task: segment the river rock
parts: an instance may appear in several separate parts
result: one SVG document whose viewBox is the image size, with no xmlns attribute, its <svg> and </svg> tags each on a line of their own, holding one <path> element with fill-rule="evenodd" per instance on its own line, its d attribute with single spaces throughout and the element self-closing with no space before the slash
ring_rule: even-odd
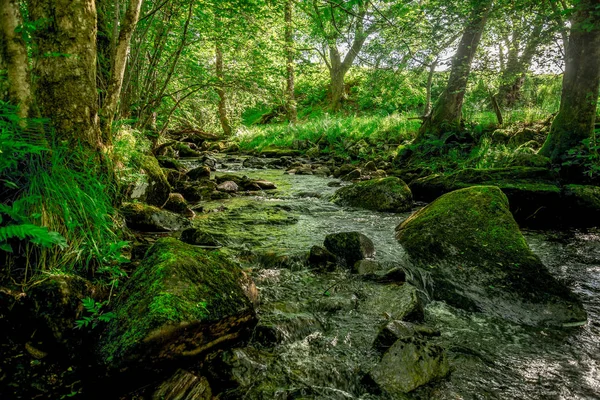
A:
<svg viewBox="0 0 600 400">
<path fill-rule="evenodd" d="M 201 166 L 197 167 L 187 172 L 187 176 L 192 180 L 196 181 L 201 179 L 204 178 L 209 178 L 211 174 L 211 168 L 205 165 Z"/>
<path fill-rule="evenodd" d="M 254 157 L 250 157 L 243 161 L 242 165 L 244 168 L 257 169 L 263 169 L 267 168 L 268 163 L 265 159 L 261 158 Z"/>
<path fill-rule="evenodd" d="M 555 279 L 528 246 L 509 210 L 508 200 L 499 188 L 492 186 L 477 186 L 448 193 L 417 212 L 396 228 L 396 236 L 406 251 L 411 262 L 429 273 L 434 283 L 434 298 L 444 300 L 453 306 L 473 311 L 481 311 L 521 323 L 559 325 L 586 321 L 586 314 L 579 299 L 566 287 Z"/>
<path fill-rule="evenodd" d="M 265 180 L 253 180 L 244 184 L 243 186 L 245 190 L 272 190 L 277 189 L 277 186 L 272 182 Z"/>
<path fill-rule="evenodd" d="M 156 158 L 152 156 L 142 156 L 139 164 L 140 172 L 143 174 L 141 178 L 132 189 L 129 195 L 131 199 L 148 203 L 148 204 L 160 207 L 166 202 L 171 191 L 171 187 L 165 175 Z"/>
<path fill-rule="evenodd" d="M 377 385 L 393 398 L 403 398 L 403 394 L 408 393 L 432 381 L 446 377 L 450 372 L 450 367 L 444 351 L 441 347 L 431 343 L 415 335 L 400 337 L 384 354 L 379 364 L 371 370 L 370 376 Z"/>
<path fill-rule="evenodd" d="M 164 204 L 163 209 L 188 216 L 193 216 L 193 211 L 190 210 L 186 201 L 182 195 L 178 193 L 171 193 L 166 203 Z"/>
<path fill-rule="evenodd" d="M 321 269 L 325 269 L 329 270 L 334 266 L 337 260 L 336 256 L 324 247 L 314 245 L 310 250 L 308 261 L 311 266 L 316 267 Z"/>
<path fill-rule="evenodd" d="M 373 344 L 373 348 L 382 354 L 389 349 L 395 342 L 404 337 L 411 337 L 415 336 L 430 337 L 440 336 L 440 331 L 425 325 L 420 325 L 409 322 L 396 320 L 393 320 L 386 323 L 380 330 Z"/>
<path fill-rule="evenodd" d="M 198 228 L 189 228 L 184 230 L 181 234 L 180 240 L 184 242 L 192 245 L 217 247 L 222 246 L 221 241 L 213 235 Z"/>
<path fill-rule="evenodd" d="M 565 185 L 563 188 L 563 195 L 565 206 L 565 214 L 569 221 L 569 226 L 588 227 L 600 226 L 600 187 L 587 185 Z"/>
<path fill-rule="evenodd" d="M 360 179 L 361 175 L 361 170 L 359 169 L 355 169 L 350 172 L 346 174 L 341 176 L 340 179 L 343 181 L 351 181 L 355 180 Z"/>
<path fill-rule="evenodd" d="M 157 241 L 149 250 L 145 258 L 126 283 L 114 304 L 115 317 L 109 322 L 99 345 L 98 353 L 103 363 L 111 368 L 122 370 L 130 367 L 152 369 L 166 362 L 179 361 L 202 355 L 220 345 L 232 345 L 246 339 L 256 323 L 256 317 L 248 288 L 248 277 L 227 257 L 219 252 L 202 250 L 171 238 L 165 238 Z"/>
<path fill-rule="evenodd" d="M 128 227 L 133 229 L 145 231 L 160 232 L 178 231 L 190 225 L 189 220 L 180 215 L 148 205 L 141 203 L 124 203 L 121 208 L 121 211 L 124 216 Z"/>
<path fill-rule="evenodd" d="M 186 370 L 180 369 L 167 380 L 160 384 L 152 396 L 152 400 L 212 400 L 212 392 L 208 380 L 202 376 L 198 376 Z"/>
<path fill-rule="evenodd" d="M 383 286 L 377 292 L 361 303 L 360 307 L 363 311 L 377 315 L 386 316 L 392 319 L 413 322 L 421 322 L 424 318 L 423 305 L 418 295 L 418 291 L 416 287 L 407 283 L 400 284 L 391 284 Z"/>
<path fill-rule="evenodd" d="M 210 198 L 211 193 L 215 190 L 217 185 L 214 181 L 208 180 L 204 180 L 200 181 L 194 182 L 179 181 L 174 188 L 175 191 L 183 195 L 185 199 L 189 202 L 197 202 L 206 199 Z"/>
<path fill-rule="evenodd" d="M 231 181 L 226 181 L 222 183 L 218 185 L 217 185 L 216 189 L 219 191 L 227 193 L 233 193 L 237 192 L 239 188 L 237 184 L 235 182 Z"/>
<path fill-rule="evenodd" d="M 408 186 L 400 179 L 393 176 L 388 178 L 376 179 L 362 182 L 347 186 L 337 190 L 332 200 L 335 204 L 358 207 L 376 211 L 401 212 L 409 210 L 412 206 L 412 194 Z"/>
<path fill-rule="evenodd" d="M 76 320 L 81 319 L 85 312 L 82 302 L 83 298 L 97 298 L 101 296 L 101 292 L 87 280 L 79 276 L 62 274 L 48 274 L 43 279 L 26 290 L 30 317 L 34 320 L 35 332 L 32 337 L 37 342 L 42 342 L 45 349 L 51 349 L 58 344 L 61 349 L 75 345 L 73 339 L 76 333 L 74 329 Z"/>
<path fill-rule="evenodd" d="M 327 235 L 324 242 L 325 248 L 335 255 L 345 265 L 350 268 L 358 261 L 363 259 L 375 257 L 375 250 L 373 242 L 366 236 L 358 232 L 342 232 Z"/>
<path fill-rule="evenodd" d="M 373 260 L 368 260 L 360 260 L 355 263 L 353 267 L 353 272 L 359 275 L 371 275 L 377 273 L 381 269 L 381 265 L 377 262 Z"/>
<path fill-rule="evenodd" d="M 208 167 L 211 171 L 215 171 L 217 167 L 218 163 L 217 159 L 209 155 L 204 155 L 201 160 L 204 166 Z"/>
</svg>

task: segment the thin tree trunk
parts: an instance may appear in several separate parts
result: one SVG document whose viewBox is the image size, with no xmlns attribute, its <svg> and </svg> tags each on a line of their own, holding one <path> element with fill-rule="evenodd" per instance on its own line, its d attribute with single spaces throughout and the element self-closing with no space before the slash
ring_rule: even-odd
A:
<svg viewBox="0 0 600 400">
<path fill-rule="evenodd" d="M 600 84 L 600 16 L 596 8 L 600 5 L 600 0 L 582 0 L 578 5 L 572 21 L 572 25 L 566 57 L 560 109 L 552 124 L 550 133 L 540 153 L 551 158 L 552 162 L 556 164 L 562 163 L 568 156 L 569 150 L 581 148 L 583 140 L 593 137 L 596 117 L 596 110 Z"/>
<path fill-rule="evenodd" d="M 120 32 L 116 43 L 115 50 L 111 65 L 111 74 L 107 94 L 102 112 L 102 123 L 103 137 L 105 144 L 110 144 L 112 140 L 111 130 L 121 92 L 126 65 L 130 48 L 131 38 L 137 24 L 143 0 L 130 0 Z"/>
<path fill-rule="evenodd" d="M 426 89 L 426 100 L 423 112 L 423 117 L 427 117 L 430 115 L 432 106 L 431 104 L 432 90 L 433 77 L 439 61 L 439 58 L 434 59 L 429 66 L 429 70 Z"/>
<path fill-rule="evenodd" d="M 102 146 L 98 120 L 98 97 L 96 87 L 96 46 L 97 18 L 94 0 L 30 0 L 28 4 L 30 17 L 43 27 L 35 31 L 34 38 L 37 57 L 34 70 L 36 81 L 34 94 L 42 116 L 50 118 L 56 131 L 57 139 L 66 141 L 70 143 L 79 142 L 92 149 L 97 149 Z"/>
<path fill-rule="evenodd" d="M 232 132 L 227 113 L 226 98 L 226 94 L 224 86 L 224 78 L 223 55 L 222 50 L 219 43 L 215 44 L 216 60 L 216 75 L 218 83 L 217 84 L 216 90 L 219 97 L 218 108 L 218 114 L 221 125 L 225 136 L 227 137 L 231 136 Z"/>
<path fill-rule="evenodd" d="M 542 38 L 543 28 L 543 22 L 539 21 L 536 25 L 523 50 L 519 57 L 519 43 L 513 43 L 513 47 L 509 51 L 509 55 L 506 67 L 502 71 L 501 84 L 499 88 L 498 97 L 498 102 L 500 106 L 509 108 L 514 107 L 521 97 L 521 90 L 525 82 L 526 75 L 531 65 L 534 56 Z"/>
<path fill-rule="evenodd" d="M 453 60 L 449 80 L 446 88 L 436 102 L 429 118 L 425 119 L 419 131 L 419 138 L 423 138 L 427 135 L 439 136 L 445 131 L 450 131 L 459 127 L 462 121 L 462 108 L 472 62 L 479 44 L 493 0 L 475 0 L 474 8 L 468 22 Z"/>
<path fill-rule="evenodd" d="M 21 26 L 22 20 L 19 8 L 19 4 L 17 0 L 0 0 L 0 48 L 1 58 L 5 61 L 8 78 L 8 98 L 11 103 L 19 106 L 18 113 L 21 118 L 26 118 L 31 116 L 31 105 L 32 101 L 28 63 L 26 46 L 21 34 L 15 31 Z"/>
<path fill-rule="evenodd" d="M 330 75 L 330 104 L 332 111 L 336 112 L 340 110 L 342 101 L 344 94 L 344 88 L 345 86 L 344 79 L 346 72 L 344 70 L 340 55 L 335 45 L 330 45 L 330 69 L 329 67 Z"/>
<path fill-rule="evenodd" d="M 503 125 L 503 119 L 502 112 L 497 100 L 496 96 L 490 93 L 490 100 L 495 113 L 497 119 L 498 125 Z"/>
<path fill-rule="evenodd" d="M 296 102 L 294 92 L 295 88 L 294 84 L 295 78 L 295 64 L 294 55 L 295 57 L 293 34 L 293 0 L 287 0 L 285 6 L 285 41 L 286 63 L 287 78 L 286 83 L 286 109 L 289 122 L 293 124 L 297 122 L 297 115 Z"/>
</svg>

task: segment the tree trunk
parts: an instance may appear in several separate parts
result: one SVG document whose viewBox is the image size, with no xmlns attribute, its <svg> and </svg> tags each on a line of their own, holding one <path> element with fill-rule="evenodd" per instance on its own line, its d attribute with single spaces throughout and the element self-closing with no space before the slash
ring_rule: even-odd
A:
<svg viewBox="0 0 600 400">
<path fill-rule="evenodd" d="M 594 128 L 600 84 L 600 13 L 596 10 L 600 5 L 600 0 L 582 0 L 578 5 L 572 21 L 572 25 L 566 57 L 560 109 L 552 124 L 549 136 L 541 150 L 540 154 L 550 157 L 553 163 L 558 164 L 564 162 L 570 150 L 580 148 L 584 139 L 591 138 L 594 133 Z"/>
<path fill-rule="evenodd" d="M 101 148 L 101 137 L 98 125 L 98 97 L 96 89 L 96 9 L 94 0 L 29 0 L 28 5 L 30 17 L 42 26 L 34 34 L 36 53 L 34 72 L 36 79 L 34 93 L 42 117 L 50 118 L 56 131 L 56 139 L 73 143 L 79 142 L 90 149 Z"/>
<path fill-rule="evenodd" d="M 223 55 L 221 47 L 218 42 L 215 47 L 216 55 L 216 76 L 218 81 L 216 90 L 219 97 L 218 108 L 218 113 L 220 122 L 225 136 L 230 138 L 232 131 L 227 114 L 226 98 L 226 94 L 224 86 L 224 76 Z"/>
<path fill-rule="evenodd" d="M 294 49 L 293 32 L 293 4 L 292 0 L 287 0 L 285 6 L 285 41 L 286 63 L 287 76 L 286 87 L 286 109 L 289 122 L 293 124 L 297 122 L 297 112 L 294 92 L 295 88 L 294 85 L 295 77 L 294 66 L 295 68 L 294 57 L 295 53 Z"/>
<path fill-rule="evenodd" d="M 419 132 L 419 138 L 423 138 L 427 135 L 439 136 L 446 131 L 450 131 L 459 127 L 462 121 L 462 107 L 472 63 L 484 29 L 491 8 L 492 0 L 475 0 L 474 8 L 466 27 L 453 60 L 449 80 L 446 88 L 436 102 L 430 116 L 423 123 Z"/>
<path fill-rule="evenodd" d="M 430 63 L 428 77 L 426 89 L 426 100 L 423 112 L 423 117 L 428 117 L 431 112 L 431 104 L 433 76 L 434 76 L 436 67 L 437 67 L 440 58 L 437 58 Z"/>
<path fill-rule="evenodd" d="M 501 82 L 497 99 L 500 106 L 510 108 L 514 107 L 521 97 L 521 90 L 525 82 L 526 75 L 531 65 L 534 56 L 542 38 L 543 26 L 543 22 L 539 21 L 534 28 L 521 55 L 519 56 L 520 47 L 518 41 L 514 40 L 509 50 L 509 54 L 506 66 L 502 71 Z"/>
<path fill-rule="evenodd" d="M 143 0 L 130 0 L 116 43 L 113 57 L 111 65 L 111 73 L 107 93 L 103 107 L 102 114 L 102 124 L 103 136 L 105 144 L 110 144 L 112 140 L 111 130 L 121 92 L 125 70 L 131 42 L 131 38 L 138 21 L 141 7 Z"/>
<path fill-rule="evenodd" d="M 19 8 L 19 4 L 17 0 L 0 0 L 0 56 L 6 65 L 8 81 L 8 100 L 13 104 L 19 106 L 18 113 L 21 118 L 26 118 L 31 116 L 31 89 L 26 46 L 21 34 L 15 30 L 22 25 L 22 20 Z"/>
</svg>

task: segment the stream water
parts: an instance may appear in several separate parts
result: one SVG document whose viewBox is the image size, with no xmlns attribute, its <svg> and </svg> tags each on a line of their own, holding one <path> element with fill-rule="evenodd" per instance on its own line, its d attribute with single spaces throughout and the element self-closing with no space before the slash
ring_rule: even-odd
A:
<svg viewBox="0 0 600 400">
<path fill-rule="evenodd" d="M 386 399 L 385 394 L 370 390 L 364 375 L 377 363 L 377 355 L 372 349 L 373 339 L 393 308 L 399 292 L 396 286 L 384 285 L 341 271 L 323 273 L 309 270 L 302 261 L 312 245 L 322 245 L 325 235 L 336 232 L 359 231 L 373 240 L 376 250 L 376 259 L 389 266 L 402 262 L 403 250 L 394 238 L 394 228 L 412 213 L 383 213 L 339 207 L 327 201 L 336 188 L 327 185 L 334 180 L 326 177 L 285 175 L 282 170 L 242 170 L 238 160 L 222 160 L 227 166 L 216 174 L 233 173 L 275 182 L 279 188 L 272 192 L 206 203 L 195 223 L 222 236 L 224 246 L 248 266 L 260 292 L 259 325 L 248 346 L 225 352 L 217 363 L 223 363 L 231 373 L 226 377 L 219 373 L 211 378 L 222 383 L 225 398 L 270 399 Z M 600 230 L 574 231 L 524 231 L 528 244 L 555 275 L 567 282 L 582 299 L 590 320 L 584 327 L 557 330 L 522 326 L 483 315 L 455 309 L 442 302 L 428 302 L 425 308 L 425 323 L 440 330 L 442 336 L 432 339 L 447 349 L 453 372 L 447 380 L 418 389 L 405 397 L 419 399 L 600 399 Z M 428 282 L 418 274 L 410 275 L 415 286 L 428 291 Z"/>
</svg>

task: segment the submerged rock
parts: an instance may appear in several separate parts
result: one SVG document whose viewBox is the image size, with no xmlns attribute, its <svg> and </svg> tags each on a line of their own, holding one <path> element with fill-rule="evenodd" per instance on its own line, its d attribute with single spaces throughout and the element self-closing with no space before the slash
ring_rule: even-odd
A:
<svg viewBox="0 0 600 400">
<path fill-rule="evenodd" d="M 376 211 L 400 212 L 409 210 L 412 206 L 412 194 L 408 186 L 401 179 L 394 177 L 384 178 L 371 180 L 344 187 L 336 191 L 332 201 L 337 204 L 341 205 L 358 207 Z"/>
<path fill-rule="evenodd" d="M 375 250 L 373 242 L 366 236 L 358 232 L 342 232 L 327 235 L 324 242 L 325 248 L 332 253 L 337 256 L 341 263 L 350 268 L 358 261 L 363 259 L 375 257 Z"/>
<path fill-rule="evenodd" d="M 440 336 L 441 333 L 436 329 L 423 325 L 414 324 L 410 322 L 396 320 L 392 320 L 385 324 L 380 330 L 373 344 L 374 349 L 382 353 L 388 350 L 395 342 L 404 337 L 410 337 L 414 336 L 429 337 Z"/>
<path fill-rule="evenodd" d="M 353 272 L 359 275 L 370 275 L 375 273 L 381 270 L 381 265 L 377 262 L 373 260 L 359 260 L 354 264 L 353 268 Z"/>
<path fill-rule="evenodd" d="M 408 393 L 434 380 L 443 378 L 450 373 L 450 367 L 444 351 L 441 347 L 431 343 L 418 336 L 408 334 L 400 337 L 384 354 L 379 364 L 371 370 L 370 376 L 376 384 L 393 398 L 399 398 L 404 394 Z"/>
<path fill-rule="evenodd" d="M 392 284 L 383 286 L 375 295 L 371 296 L 360 305 L 360 309 L 365 312 L 383 316 L 396 320 L 401 320 L 413 322 L 419 322 L 424 319 L 423 306 L 416 287 L 407 283 L 401 284 Z"/>
<path fill-rule="evenodd" d="M 156 242 L 148 252 L 146 257 L 127 282 L 114 306 L 115 318 L 109 322 L 99 347 L 99 354 L 104 364 L 117 369 L 132 366 L 151 368 L 164 362 L 194 357 L 215 349 L 220 345 L 236 343 L 246 338 L 257 321 L 250 296 L 254 293 L 247 293 L 249 279 L 239 267 L 222 254 L 199 249 L 172 238 L 165 238 Z"/>
<path fill-rule="evenodd" d="M 332 269 L 335 264 L 337 260 L 336 256 L 331 252 L 325 248 L 320 246 L 314 245 L 310 250 L 308 261 L 310 265 L 322 269 Z"/>
<path fill-rule="evenodd" d="M 211 389 L 208 380 L 202 376 L 198 376 L 186 370 L 178 369 L 172 377 L 160 384 L 152 396 L 152 400 L 210 400 L 213 398 Z"/>
<path fill-rule="evenodd" d="M 141 203 L 126 203 L 121 206 L 121 211 L 124 216 L 128 227 L 133 229 L 145 231 L 162 232 L 177 231 L 190 226 L 189 220 L 180 215 L 174 213 Z"/>
<path fill-rule="evenodd" d="M 429 273 L 434 283 L 434 297 L 457 307 L 475 311 L 482 311 L 522 323 L 558 325 L 586 321 L 586 314 L 581 303 L 572 292 L 553 277 L 539 259 L 529 248 L 508 208 L 508 200 L 501 190 L 492 186 L 478 186 L 455 191 L 441 197 L 416 213 L 396 228 L 396 236 L 408 254 L 411 262 Z"/>
<path fill-rule="evenodd" d="M 197 228 L 188 228 L 182 232 L 180 238 L 183 242 L 194 245 L 202 246 L 219 247 L 223 245 L 219 239 L 214 235 L 204 231 L 204 230 Z"/>
</svg>

